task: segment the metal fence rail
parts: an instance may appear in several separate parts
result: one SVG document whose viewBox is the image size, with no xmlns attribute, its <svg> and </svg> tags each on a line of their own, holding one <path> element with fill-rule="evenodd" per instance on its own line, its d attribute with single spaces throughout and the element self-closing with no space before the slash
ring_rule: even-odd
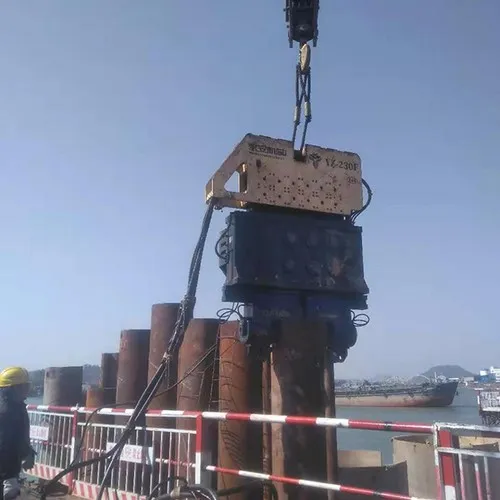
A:
<svg viewBox="0 0 500 500">
<path fill-rule="evenodd" d="M 74 455 L 74 428 L 76 415 L 67 408 L 52 408 L 40 406 L 35 410 L 30 410 L 30 440 L 33 448 L 37 454 L 35 467 L 33 471 L 35 475 L 49 479 L 53 477 L 61 470 L 67 467 L 73 459 Z M 71 485 L 73 476 L 69 475 L 64 478 L 62 482 L 67 485 Z"/>
<path fill-rule="evenodd" d="M 214 462 L 205 431 L 205 423 L 212 421 L 234 421 L 322 427 L 432 435 L 434 440 L 436 482 L 439 500 L 500 500 L 500 452 L 497 447 L 500 440 L 500 428 L 437 423 L 433 425 L 414 423 L 382 422 L 351 419 L 215 412 L 187 412 L 172 410 L 153 410 L 148 413 L 148 426 L 137 427 L 125 446 L 107 485 L 109 498 L 120 500 L 137 500 L 147 498 L 157 483 L 163 483 L 172 475 L 186 477 L 189 482 L 210 485 L 213 473 L 231 474 L 261 480 L 358 495 L 396 500 L 425 500 L 400 494 L 360 488 L 354 485 L 338 484 L 267 474 L 262 471 L 239 470 L 220 467 Z M 90 423 L 87 416 L 95 410 L 81 407 L 65 408 L 38 406 L 29 406 L 31 427 L 30 436 L 34 447 L 38 454 L 33 474 L 48 480 L 73 461 L 99 457 L 114 446 L 124 429 L 124 418 L 134 410 L 113 408 L 99 411 Z M 91 500 L 96 498 L 103 477 L 104 463 L 98 462 L 67 476 L 64 481 L 76 495 Z M 179 418 L 192 420 L 191 430 L 174 428 Z"/>
<path fill-rule="evenodd" d="M 37 454 L 35 467 L 30 473 L 44 479 L 51 479 L 58 473 L 69 466 L 74 459 L 80 461 L 98 458 L 114 447 L 125 428 L 125 423 L 115 423 L 115 418 L 123 418 L 131 414 L 132 410 L 110 409 L 99 411 L 94 418 L 99 421 L 87 420 L 93 409 L 77 407 L 66 408 L 39 406 L 28 406 L 30 418 L 30 439 Z M 165 483 L 170 476 L 184 476 L 188 482 L 196 482 L 195 465 L 195 444 L 196 430 L 181 430 L 173 428 L 176 421 L 171 427 L 149 426 L 136 428 L 122 450 L 119 461 L 111 476 L 107 485 L 109 497 L 118 500 L 135 500 L 148 497 L 156 484 Z M 92 499 L 96 498 L 102 481 L 105 467 L 104 461 L 98 461 L 64 477 L 61 482 L 69 486 L 71 492 L 83 498 Z M 152 412 L 147 415 L 153 418 L 166 415 L 159 412 Z M 196 414 L 183 416 L 185 418 L 196 419 Z M 160 494 L 166 488 L 159 489 Z"/>
</svg>

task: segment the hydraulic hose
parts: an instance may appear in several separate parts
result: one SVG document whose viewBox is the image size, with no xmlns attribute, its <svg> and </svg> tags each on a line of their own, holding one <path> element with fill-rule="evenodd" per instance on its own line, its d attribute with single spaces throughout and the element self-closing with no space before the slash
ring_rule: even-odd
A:
<svg viewBox="0 0 500 500">
<path fill-rule="evenodd" d="M 121 437 L 113 448 L 99 457 L 88 460 L 73 463 L 68 467 L 59 473 L 42 488 L 41 499 L 45 500 L 50 486 L 66 475 L 78 469 L 109 459 L 96 500 L 101 500 L 112 471 L 119 458 L 124 446 L 134 431 L 138 420 L 145 414 L 150 403 L 154 397 L 163 379 L 169 365 L 171 356 L 179 347 L 182 341 L 185 330 L 192 316 L 196 299 L 196 293 L 204 248 L 216 200 L 212 199 L 207 208 L 202 224 L 201 232 L 193 253 L 189 271 L 187 291 L 185 296 L 181 303 L 173 335 L 163 359 L 151 381 L 139 399 Z"/>
</svg>

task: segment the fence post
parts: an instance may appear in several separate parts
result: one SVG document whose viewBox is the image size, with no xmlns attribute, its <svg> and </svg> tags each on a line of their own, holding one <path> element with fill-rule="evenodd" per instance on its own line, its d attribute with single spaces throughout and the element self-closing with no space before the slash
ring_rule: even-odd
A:
<svg viewBox="0 0 500 500">
<path fill-rule="evenodd" d="M 202 465 L 203 445 L 203 418 L 200 413 L 196 418 L 196 424 L 195 447 L 195 484 L 202 484 L 202 472 L 203 463 Z"/>
<path fill-rule="evenodd" d="M 434 440 L 437 474 L 437 488 L 439 500 L 458 500 L 457 491 L 457 476 L 455 468 L 455 461 L 453 455 L 444 453 L 438 451 L 438 447 L 451 448 L 455 448 L 453 434 L 449 431 L 440 430 L 438 423 L 434 428 Z"/>
<path fill-rule="evenodd" d="M 208 487 L 212 487 L 211 473 L 205 469 L 207 465 L 211 465 L 214 457 L 213 447 L 214 445 L 210 439 L 206 439 L 207 426 L 218 422 L 205 421 L 201 413 L 196 416 L 195 455 L 195 483 Z"/>
<path fill-rule="evenodd" d="M 75 459 L 76 453 L 77 439 L 78 431 L 79 409 L 78 405 L 73 408 L 73 412 L 71 430 L 70 460 L 69 461 L 71 465 Z M 72 494 L 75 484 L 75 475 L 74 470 L 68 474 L 68 493 Z"/>
</svg>

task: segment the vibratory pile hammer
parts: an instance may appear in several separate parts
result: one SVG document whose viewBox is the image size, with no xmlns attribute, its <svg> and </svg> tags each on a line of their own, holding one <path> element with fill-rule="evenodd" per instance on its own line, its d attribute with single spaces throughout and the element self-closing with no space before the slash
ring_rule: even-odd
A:
<svg viewBox="0 0 500 500">
<path fill-rule="evenodd" d="M 355 225 L 356 217 L 367 207 L 372 193 L 362 177 L 361 162 L 358 154 L 305 144 L 307 126 L 311 119 L 310 92 L 310 40 L 316 45 L 318 33 L 317 23 L 319 0 L 287 0 L 285 9 L 291 47 L 295 41 L 299 43 L 299 59 L 296 70 L 296 103 L 292 141 L 250 134 L 245 136 L 206 185 L 206 201 L 214 203 L 216 208 L 230 207 L 236 209 L 229 214 L 217 245 L 220 267 L 224 274 L 223 301 L 240 304 L 240 339 L 259 355 L 265 355 L 282 334 L 280 326 L 282 318 L 313 319 L 325 321 L 328 325 L 329 345 L 336 362 L 343 362 L 358 338 L 356 327 L 367 323 L 368 318 L 365 314 L 355 315 L 353 310 L 366 310 L 368 289 L 364 276 L 361 227 Z M 303 106 L 305 123 L 300 146 L 294 145 Z M 238 188 L 230 191 L 228 183 L 234 176 L 238 177 Z M 368 189 L 368 202 L 363 204 L 363 185 Z"/>
</svg>

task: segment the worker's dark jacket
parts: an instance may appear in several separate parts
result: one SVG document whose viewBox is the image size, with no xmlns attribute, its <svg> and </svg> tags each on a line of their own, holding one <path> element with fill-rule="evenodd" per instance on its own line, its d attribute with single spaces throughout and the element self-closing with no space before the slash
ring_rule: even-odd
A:
<svg viewBox="0 0 500 500">
<path fill-rule="evenodd" d="M 31 449 L 29 435 L 30 424 L 26 404 L 22 401 L 17 401 L 12 395 L 12 390 L 8 388 L 0 388 L 0 479 L 6 479 L 18 476 L 21 472 L 23 460 L 30 455 Z"/>
</svg>

